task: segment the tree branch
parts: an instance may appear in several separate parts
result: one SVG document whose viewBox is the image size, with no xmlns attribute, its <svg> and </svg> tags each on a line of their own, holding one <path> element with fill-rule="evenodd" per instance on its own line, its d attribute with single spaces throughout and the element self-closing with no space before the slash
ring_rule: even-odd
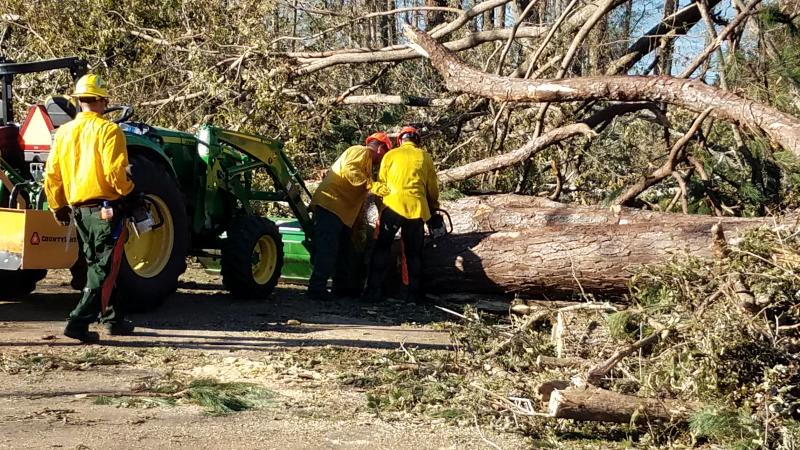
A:
<svg viewBox="0 0 800 450">
<path fill-rule="evenodd" d="M 606 100 L 630 102 L 643 100 L 673 104 L 698 113 L 713 107 L 712 115 L 724 120 L 764 131 L 773 141 L 800 157 L 800 120 L 777 109 L 695 81 L 665 77 L 620 76 L 598 77 L 581 77 L 562 80 L 522 80 L 488 74 L 476 70 L 426 34 L 405 26 L 406 35 L 429 57 L 432 64 L 443 77 L 447 88 L 452 91 L 468 93 L 502 101 L 567 102 L 571 101 Z"/>
<path fill-rule="evenodd" d="M 656 49 L 663 38 L 686 34 L 702 17 L 696 1 L 662 20 L 659 24 L 652 28 L 629 47 L 627 53 L 612 63 L 606 71 L 606 75 L 614 75 L 627 72 L 632 67 L 643 57 Z M 723 0 L 708 0 L 708 8 L 712 9 Z"/>
<path fill-rule="evenodd" d="M 583 135 L 591 138 L 597 135 L 584 123 L 578 123 L 555 129 L 548 132 L 537 138 L 530 141 L 521 147 L 511 152 L 481 160 L 458 167 L 441 171 L 437 174 L 441 182 L 450 182 L 462 180 L 484 173 L 516 164 L 529 158 L 534 154 L 553 144 L 574 136 Z"/>
<path fill-rule="evenodd" d="M 666 161 L 663 165 L 648 176 L 644 176 L 640 179 L 626 191 L 615 199 L 613 204 L 618 205 L 625 205 L 634 199 L 640 194 L 650 187 L 669 176 L 673 173 L 677 164 L 684 158 L 684 154 L 683 150 L 687 143 L 692 139 L 699 129 L 705 119 L 711 112 L 713 108 L 708 108 L 697 116 L 689 129 L 672 147 Z"/>
</svg>

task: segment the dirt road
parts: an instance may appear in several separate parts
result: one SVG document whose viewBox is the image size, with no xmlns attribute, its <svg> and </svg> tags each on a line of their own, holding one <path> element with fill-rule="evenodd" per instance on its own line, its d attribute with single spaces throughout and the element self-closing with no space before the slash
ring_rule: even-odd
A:
<svg viewBox="0 0 800 450">
<path fill-rule="evenodd" d="M 68 272 L 55 272 L 42 282 L 37 292 L 22 300 L 0 299 L 0 448 L 320 448 L 377 448 L 398 449 L 443 448 L 524 448 L 526 443 L 517 436 L 480 430 L 466 421 L 459 423 L 423 415 L 399 412 L 387 415 L 370 408 L 364 388 L 348 379 L 348 371 L 403 347 L 448 352 L 449 336 L 436 324 L 447 319 L 437 309 L 395 302 L 367 308 L 350 299 L 324 304 L 305 300 L 303 287 L 281 285 L 269 301 L 233 301 L 224 294 L 215 277 L 190 267 L 177 293 L 155 312 L 131 316 L 138 326 L 136 337 L 112 337 L 101 334 L 102 345 L 90 346 L 78 345 L 61 335 L 66 315 L 75 304 L 78 294 L 68 288 Z M 170 378 L 190 379 L 209 378 L 223 382 L 250 382 L 271 392 L 271 398 L 260 408 L 224 415 L 213 415 L 201 407 L 179 399 L 174 405 L 136 402 L 143 383 Z M 165 395 L 170 401 L 181 394 Z"/>
</svg>

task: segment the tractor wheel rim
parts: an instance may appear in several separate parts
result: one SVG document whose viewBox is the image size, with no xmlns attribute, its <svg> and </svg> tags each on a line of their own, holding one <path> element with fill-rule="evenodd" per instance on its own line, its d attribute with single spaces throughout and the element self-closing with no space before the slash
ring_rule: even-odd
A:
<svg viewBox="0 0 800 450">
<path fill-rule="evenodd" d="M 254 279 L 257 284 L 262 285 L 266 284 L 271 280 L 275 270 L 277 261 L 277 249 L 274 240 L 268 236 L 261 236 L 254 246 L 252 256 L 252 274 Z"/>
<path fill-rule="evenodd" d="M 174 223 L 169 208 L 162 198 L 156 195 L 148 194 L 147 198 L 158 206 L 158 212 L 152 211 L 155 221 L 159 220 L 158 213 L 160 213 L 163 224 L 157 228 L 141 235 L 137 238 L 135 234 L 129 232 L 127 241 L 124 247 L 126 259 L 135 274 L 143 278 L 152 278 L 160 274 L 166 266 L 171 256 L 174 243 Z"/>
</svg>

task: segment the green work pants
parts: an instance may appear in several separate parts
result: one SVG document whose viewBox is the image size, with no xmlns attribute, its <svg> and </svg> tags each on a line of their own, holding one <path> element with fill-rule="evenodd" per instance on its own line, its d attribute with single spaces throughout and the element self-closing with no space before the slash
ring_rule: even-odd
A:
<svg viewBox="0 0 800 450">
<path fill-rule="evenodd" d="M 117 240 L 114 236 L 114 230 L 121 226 L 121 211 L 115 210 L 115 218 L 109 222 L 100 218 L 99 208 L 75 208 L 76 227 L 81 243 L 81 251 L 87 263 L 87 280 L 81 300 L 69 316 L 68 327 L 78 329 L 85 329 L 90 324 L 98 320 L 102 323 L 114 324 L 123 320 L 123 315 L 117 303 L 118 293 L 114 289 L 105 312 L 101 314 L 101 294 L 103 284 L 112 272 L 113 252 Z"/>
</svg>

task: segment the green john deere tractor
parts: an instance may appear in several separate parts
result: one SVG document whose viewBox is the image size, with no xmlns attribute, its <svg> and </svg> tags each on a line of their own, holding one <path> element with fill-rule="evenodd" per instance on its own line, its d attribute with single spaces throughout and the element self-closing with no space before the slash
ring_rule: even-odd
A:
<svg viewBox="0 0 800 450">
<path fill-rule="evenodd" d="M 277 283 L 284 263 L 284 247 L 281 233 L 275 222 L 257 213 L 257 202 L 282 202 L 288 205 L 296 220 L 283 225 L 289 230 L 295 273 L 307 268 L 312 223 L 305 203 L 310 194 L 280 143 L 263 137 L 207 126 L 192 134 L 129 121 L 134 110 L 128 106 L 110 107 L 106 114 L 118 114 L 115 120 L 125 132 L 135 190 L 144 194 L 153 223 L 152 230 L 140 235 L 129 234 L 118 284 L 134 307 L 141 310 L 155 307 L 177 288 L 178 278 L 185 270 L 187 255 L 220 260 L 223 285 L 236 297 L 258 298 L 268 296 Z M 48 269 L 74 267 L 73 275 L 81 276 L 80 261 L 74 263 L 77 245 L 68 245 L 76 240 L 65 227 L 60 234 L 50 231 L 55 220 L 45 217 L 47 206 L 42 187 L 42 175 L 53 131 L 76 115 L 74 108 L 59 96 L 32 107 L 21 125 L 13 123 L 11 87 L 14 75 L 68 68 L 75 78 L 85 73 L 85 64 L 76 57 L 30 63 L 0 63 L 2 98 L 0 102 L 0 211 L 0 292 L 22 294 L 30 293 Z M 265 171 L 268 188 L 257 189 L 253 184 L 256 171 Z M 59 252 L 69 252 L 65 257 L 55 258 Z M 79 289 L 81 281 L 72 284 Z"/>
</svg>

